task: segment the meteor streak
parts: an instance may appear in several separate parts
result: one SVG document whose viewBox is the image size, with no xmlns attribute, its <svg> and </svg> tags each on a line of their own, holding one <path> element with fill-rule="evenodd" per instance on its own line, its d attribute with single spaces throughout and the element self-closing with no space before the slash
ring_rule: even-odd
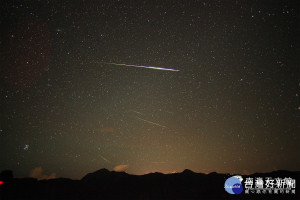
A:
<svg viewBox="0 0 300 200">
<path fill-rule="evenodd" d="M 161 125 L 157 123 L 152 122 L 141 118 L 139 117 L 136 118 L 140 120 L 154 125 L 165 128 L 169 128 L 168 127 Z"/>
<path fill-rule="evenodd" d="M 143 113 L 133 110 L 128 110 L 130 111 L 140 115 L 143 115 Z"/>
<path fill-rule="evenodd" d="M 109 163 L 112 163 L 110 161 L 101 155 L 99 156 L 105 161 Z"/>
<path fill-rule="evenodd" d="M 180 71 L 180 70 L 168 68 L 159 67 L 149 66 L 143 66 L 135 65 L 125 64 L 115 63 L 111 63 L 101 62 L 101 63 L 109 65 L 122 66 L 127 66 L 131 67 L 144 68 L 157 70 L 172 71 L 176 72 Z"/>
</svg>

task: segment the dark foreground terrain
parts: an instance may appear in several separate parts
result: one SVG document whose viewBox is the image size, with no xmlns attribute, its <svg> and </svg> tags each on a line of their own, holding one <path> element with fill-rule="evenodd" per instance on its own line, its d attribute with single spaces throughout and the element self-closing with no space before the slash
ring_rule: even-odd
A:
<svg viewBox="0 0 300 200">
<path fill-rule="evenodd" d="M 32 178 L 28 178 L 14 179 L 11 171 L 2 171 L 0 178 L 4 183 L 0 186 L 0 199 L 82 199 L 300 199 L 300 195 L 299 186 L 297 189 L 297 184 L 300 179 L 300 172 L 278 171 L 268 173 L 254 174 L 247 176 L 243 176 L 244 182 L 247 177 L 264 177 L 281 178 L 290 177 L 296 180 L 296 194 L 246 194 L 243 192 L 239 195 L 230 195 L 224 189 L 224 184 L 227 178 L 232 176 L 228 174 L 209 173 L 209 174 L 195 173 L 189 170 L 185 170 L 181 173 L 169 174 L 153 173 L 139 176 L 135 175 L 131 175 L 124 172 L 119 172 L 109 171 L 104 168 L 93 173 L 88 174 L 80 180 L 74 180 L 62 178 L 47 180 L 39 180 Z"/>
</svg>

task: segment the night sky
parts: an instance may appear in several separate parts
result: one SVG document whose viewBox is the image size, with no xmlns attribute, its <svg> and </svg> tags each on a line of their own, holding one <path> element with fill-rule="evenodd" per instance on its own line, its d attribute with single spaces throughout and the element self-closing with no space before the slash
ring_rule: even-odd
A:
<svg viewBox="0 0 300 200">
<path fill-rule="evenodd" d="M 136 174 L 143 174 L 156 171 L 165 173 L 180 172 L 187 168 L 197 172 L 209 173 L 214 172 L 244 174 L 277 170 L 300 170 L 300 134 L 299 23 L 299 1 L 238 1 L 205 0 L 193 1 L 78 1 L 71 3 L 43 0 L 39 1 L 1 1 L 0 78 L 1 87 L 0 118 L 0 170 L 11 169 L 16 177 L 66 177 L 76 179 L 82 178 L 85 174 L 104 168 Z M 145 67 L 158 67 L 178 71 L 161 70 Z"/>
</svg>

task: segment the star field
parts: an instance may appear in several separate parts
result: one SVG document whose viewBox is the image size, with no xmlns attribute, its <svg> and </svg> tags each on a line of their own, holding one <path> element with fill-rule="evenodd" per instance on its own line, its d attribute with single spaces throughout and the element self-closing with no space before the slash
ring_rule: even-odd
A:
<svg viewBox="0 0 300 200">
<path fill-rule="evenodd" d="M 61 177 L 80 178 L 86 174 L 101 168 L 114 169 L 124 169 L 131 174 L 143 174 L 156 171 L 167 173 L 189 169 L 198 172 L 254 173 L 280 169 L 299 170 L 299 120 L 300 114 L 299 93 L 299 1 L 287 1 L 208 1 L 107 1 L 91 2 L 81 1 L 74 3 L 47 1 L 1 1 L 1 60 L 0 169 L 12 169 L 17 177 L 28 176 L 33 169 L 43 169 L 45 173 Z M 163 71 L 131 66 L 152 66 L 180 71 Z"/>
</svg>

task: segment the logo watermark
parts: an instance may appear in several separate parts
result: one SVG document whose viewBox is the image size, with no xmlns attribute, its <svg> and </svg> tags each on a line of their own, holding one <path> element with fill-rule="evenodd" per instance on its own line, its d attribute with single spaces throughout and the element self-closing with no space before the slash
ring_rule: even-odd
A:
<svg viewBox="0 0 300 200">
<path fill-rule="evenodd" d="M 245 179 L 245 194 L 253 193 L 260 194 L 279 194 L 279 193 L 283 194 L 287 194 L 292 193 L 290 194 L 295 194 L 296 182 L 296 180 L 289 177 L 290 178 L 280 178 L 278 177 L 273 179 L 272 177 L 267 177 L 263 179 L 262 177 L 258 177 L 252 178 L 250 177 Z"/>
<path fill-rule="evenodd" d="M 243 180 L 242 176 L 236 175 L 237 176 L 233 176 L 229 178 L 225 181 L 224 187 L 226 191 L 230 194 L 241 194 L 243 191 L 242 180 Z"/>
<path fill-rule="evenodd" d="M 245 194 L 295 194 L 296 192 L 296 180 L 289 177 L 281 178 L 277 177 L 277 178 L 268 177 L 264 178 L 260 177 L 247 177 L 244 181 L 244 185 L 242 176 L 238 175 L 230 177 L 226 180 L 224 185 L 225 191 L 226 191 L 230 194 L 240 194 L 244 191 Z"/>
</svg>

